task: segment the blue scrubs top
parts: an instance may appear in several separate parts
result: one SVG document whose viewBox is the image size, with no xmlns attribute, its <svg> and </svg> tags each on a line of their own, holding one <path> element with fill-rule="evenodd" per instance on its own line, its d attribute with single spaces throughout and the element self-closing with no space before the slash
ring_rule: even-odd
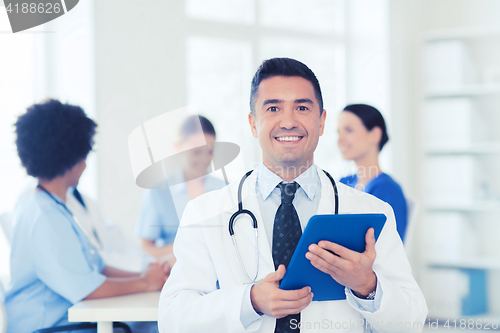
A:
<svg viewBox="0 0 500 333">
<path fill-rule="evenodd" d="M 396 220 L 397 230 L 402 240 L 404 240 L 405 232 L 406 232 L 408 216 L 407 215 L 407 203 L 402 190 L 401 186 L 388 175 L 384 173 L 381 173 L 365 185 L 364 192 L 371 194 L 380 199 L 388 203 L 393 208 Z M 353 175 L 342 178 L 340 182 L 354 188 L 358 182 L 357 175 Z"/>
<path fill-rule="evenodd" d="M 105 265 L 98 253 L 94 250 L 68 212 L 45 193 L 40 191 L 34 191 L 17 204 L 14 213 L 14 228 L 10 261 L 12 281 L 6 293 L 5 304 L 8 320 L 7 333 L 28 333 L 38 329 L 67 324 L 67 311 L 69 307 L 83 299 L 99 287 L 107 279 L 101 273 Z"/>
<path fill-rule="evenodd" d="M 177 185 L 169 186 L 169 190 L 145 190 L 143 196 L 142 205 L 139 213 L 135 232 L 138 237 L 142 239 L 154 240 L 157 246 L 163 246 L 173 243 L 175 238 L 181 217 L 187 204 L 190 200 L 185 182 L 183 171 L 179 170 L 175 175 L 166 181 Z M 205 193 L 223 188 L 227 184 L 223 181 L 209 175 L 204 176 Z"/>
</svg>

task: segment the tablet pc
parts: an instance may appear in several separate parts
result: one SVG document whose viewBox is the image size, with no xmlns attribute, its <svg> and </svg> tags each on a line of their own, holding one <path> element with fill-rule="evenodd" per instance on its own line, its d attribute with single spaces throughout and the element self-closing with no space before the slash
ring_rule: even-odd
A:
<svg viewBox="0 0 500 333">
<path fill-rule="evenodd" d="M 365 251 L 365 235 L 369 228 L 374 228 L 375 239 L 377 240 L 384 225 L 387 217 L 383 214 L 333 214 L 331 215 L 314 215 L 309 221 L 299 241 L 280 286 L 281 289 L 288 290 L 293 290 L 300 289 L 306 286 L 310 286 L 314 296 L 312 301 L 325 301 L 346 299 L 345 291 L 345 287 L 337 282 L 329 275 L 315 268 L 305 256 L 308 251 L 309 245 L 324 240 L 336 243 L 350 249 L 361 253 Z"/>
</svg>

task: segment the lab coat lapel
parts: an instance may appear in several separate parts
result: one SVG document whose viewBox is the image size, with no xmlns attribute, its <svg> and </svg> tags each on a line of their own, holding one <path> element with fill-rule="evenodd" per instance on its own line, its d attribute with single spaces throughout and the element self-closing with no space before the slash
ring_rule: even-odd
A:
<svg viewBox="0 0 500 333">
<path fill-rule="evenodd" d="M 272 235 L 267 236 L 259 205 L 258 200 L 256 196 L 256 191 L 255 187 L 256 183 L 256 177 L 258 170 L 255 170 L 255 176 L 252 180 L 249 187 L 249 194 L 247 197 L 245 208 L 252 212 L 253 212 L 258 222 L 259 247 L 259 251 L 261 255 L 261 258 L 263 258 L 269 267 L 271 271 L 274 271 L 274 265 L 271 251 L 269 243 L 268 237 L 272 237 Z M 262 270 L 268 272 L 269 272 L 268 267 Z M 248 237 L 250 236 L 249 232 L 244 234 Z"/>
<path fill-rule="evenodd" d="M 331 183 L 328 177 L 327 177 L 322 169 L 316 166 L 317 170 L 321 183 L 321 194 L 320 201 L 318 205 L 317 215 L 334 214 L 335 210 L 335 205 L 333 188 Z M 340 208 L 340 203 L 339 206 Z"/>
<path fill-rule="evenodd" d="M 256 190 L 255 188 L 258 169 L 255 169 L 245 182 L 242 190 L 243 204 L 243 209 L 248 210 L 254 214 L 258 225 L 258 246 L 260 258 L 259 261 L 259 275 L 258 279 L 261 279 L 274 270 L 274 266 L 270 247 L 260 209 L 256 195 Z M 250 220 L 245 213 L 245 220 L 241 219 L 236 221 L 234 224 L 235 236 L 241 256 L 244 261 L 248 257 L 255 258 L 255 234 Z M 234 206 L 233 210 L 225 211 L 223 215 L 223 220 L 228 221 L 234 212 L 238 209 Z M 248 265 L 248 267 L 253 267 L 253 265 Z M 249 268 L 249 273 L 252 271 Z"/>
<path fill-rule="evenodd" d="M 320 201 L 318 207 L 317 215 L 330 214 L 334 214 L 335 210 L 335 201 L 333 187 L 330 180 L 321 168 L 317 167 L 318 174 L 320 178 L 321 182 L 321 196 Z M 336 186 L 338 191 L 339 199 L 339 214 L 345 214 L 354 213 L 354 207 L 356 204 L 356 196 L 352 197 L 342 196 L 345 189 L 345 185 L 337 181 L 336 182 Z"/>
</svg>

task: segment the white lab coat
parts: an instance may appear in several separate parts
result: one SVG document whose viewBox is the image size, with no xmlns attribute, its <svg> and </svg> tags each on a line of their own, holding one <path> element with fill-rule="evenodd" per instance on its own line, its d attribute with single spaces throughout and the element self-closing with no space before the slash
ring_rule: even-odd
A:
<svg viewBox="0 0 500 333">
<path fill-rule="evenodd" d="M 240 320 L 241 307 L 246 285 L 250 282 L 242 269 L 228 230 L 229 217 L 237 210 L 236 203 L 238 182 L 220 190 L 206 194 L 190 202 L 186 208 L 174 246 L 174 253 L 178 260 L 161 293 L 159 309 L 159 325 L 161 333 L 184 332 L 274 332 L 275 319 L 265 315 L 245 329 Z M 427 307 L 421 291 L 411 274 L 411 269 L 401 241 L 397 233 L 394 215 L 389 205 L 370 195 L 351 188 L 337 182 L 340 214 L 357 213 L 384 213 L 388 218 L 376 244 L 377 256 L 373 266 L 382 292 L 379 310 L 372 313 L 360 310 L 347 291 L 347 300 L 324 302 L 313 302 L 301 312 L 302 332 L 369 332 L 371 327 L 374 332 L 420 332 L 427 313 Z M 271 251 L 265 230 L 255 194 L 257 169 L 247 179 L 243 188 L 244 197 L 243 202 L 244 208 L 253 212 L 258 220 L 259 268 L 258 281 L 274 271 Z M 234 226 L 240 252 L 249 275 L 253 277 L 256 267 L 253 229 L 250 222 L 238 221 Z M 334 204 L 332 184 L 322 171 L 318 169 L 321 181 L 321 196 L 317 214 L 334 214 Z"/>
</svg>

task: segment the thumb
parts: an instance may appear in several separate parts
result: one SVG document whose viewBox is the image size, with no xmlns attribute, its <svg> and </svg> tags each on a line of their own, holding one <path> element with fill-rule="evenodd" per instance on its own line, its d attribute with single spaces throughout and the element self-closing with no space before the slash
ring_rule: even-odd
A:
<svg viewBox="0 0 500 333">
<path fill-rule="evenodd" d="M 281 264 L 275 272 L 268 275 L 270 283 L 271 282 L 277 282 L 283 279 L 283 278 L 285 274 L 286 270 L 285 266 Z"/>
<path fill-rule="evenodd" d="M 375 242 L 374 229 L 372 228 L 370 228 L 367 232 L 365 236 L 366 245 L 365 254 L 369 255 L 371 258 L 371 256 L 376 254 L 375 249 Z"/>
</svg>

